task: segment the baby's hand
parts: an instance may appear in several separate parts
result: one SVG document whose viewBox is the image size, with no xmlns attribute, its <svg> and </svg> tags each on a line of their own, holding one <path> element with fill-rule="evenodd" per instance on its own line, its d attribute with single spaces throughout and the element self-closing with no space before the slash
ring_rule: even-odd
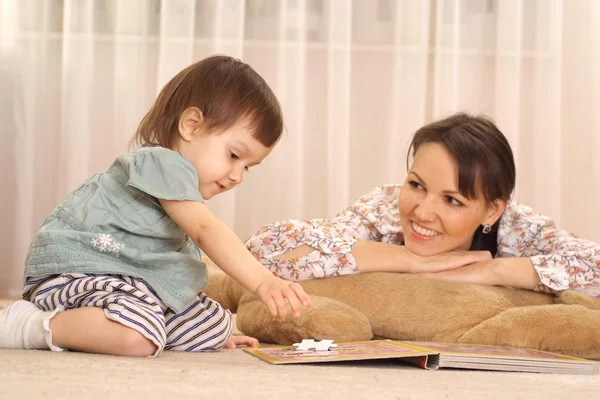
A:
<svg viewBox="0 0 600 400">
<path fill-rule="evenodd" d="M 307 295 L 299 284 L 283 280 L 274 276 L 270 276 L 263 280 L 256 290 L 255 294 L 267 305 L 273 317 L 278 316 L 281 321 L 285 320 L 287 313 L 285 303 L 286 298 L 289 303 L 294 316 L 297 317 L 300 315 L 300 302 L 305 307 L 311 307 L 312 305 Z"/>
</svg>

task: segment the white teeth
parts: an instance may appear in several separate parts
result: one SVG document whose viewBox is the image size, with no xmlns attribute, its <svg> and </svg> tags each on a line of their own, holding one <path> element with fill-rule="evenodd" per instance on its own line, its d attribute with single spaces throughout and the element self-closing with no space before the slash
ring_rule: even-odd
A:
<svg viewBox="0 0 600 400">
<path fill-rule="evenodd" d="M 440 235 L 440 233 L 432 230 L 420 227 L 420 226 L 413 222 L 411 222 L 412 228 L 418 233 L 424 236 L 427 236 L 432 237 Z"/>
</svg>

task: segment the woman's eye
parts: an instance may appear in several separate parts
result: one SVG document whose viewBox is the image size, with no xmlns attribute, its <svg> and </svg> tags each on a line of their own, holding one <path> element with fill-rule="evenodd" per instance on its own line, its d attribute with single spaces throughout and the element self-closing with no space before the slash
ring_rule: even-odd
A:
<svg viewBox="0 0 600 400">
<path fill-rule="evenodd" d="M 463 204 L 459 201 L 453 197 L 449 196 L 446 196 L 446 201 L 450 204 L 456 206 L 462 206 Z"/>
<path fill-rule="evenodd" d="M 230 152 L 230 157 L 235 160 L 238 160 L 239 158 L 240 157 L 236 154 L 232 152 Z"/>
<path fill-rule="evenodd" d="M 417 189 L 423 189 L 423 186 L 417 182 L 413 180 L 411 180 L 410 182 L 409 180 L 409 185 L 414 188 Z"/>
</svg>

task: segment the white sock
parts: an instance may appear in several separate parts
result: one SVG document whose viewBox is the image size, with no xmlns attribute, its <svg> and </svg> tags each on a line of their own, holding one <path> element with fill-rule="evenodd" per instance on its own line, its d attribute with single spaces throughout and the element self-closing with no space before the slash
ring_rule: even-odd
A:
<svg viewBox="0 0 600 400">
<path fill-rule="evenodd" d="M 7 308 L 0 311 L 0 348 L 27 349 L 43 349 L 62 350 L 52 345 L 52 334 L 49 328 L 49 321 L 56 313 L 62 310 L 62 308 L 46 312 L 41 310 L 34 304 L 27 301 L 21 300 L 14 303 Z"/>
</svg>

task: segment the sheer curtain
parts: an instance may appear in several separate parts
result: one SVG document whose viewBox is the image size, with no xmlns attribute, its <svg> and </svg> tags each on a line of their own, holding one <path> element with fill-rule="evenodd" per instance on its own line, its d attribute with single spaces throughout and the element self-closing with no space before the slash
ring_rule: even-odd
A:
<svg viewBox="0 0 600 400">
<path fill-rule="evenodd" d="M 600 2 L 595 0 L 98 0 L 1 0 L 0 5 L 0 146 L 1 232 L 0 296 L 20 296 L 24 258 L 32 235 L 52 208 L 85 178 L 106 168 L 116 155 L 125 152 L 138 123 L 165 82 L 186 65 L 217 52 L 244 59 L 265 77 L 283 103 L 287 128 L 284 138 L 264 164 L 247 174 L 245 185 L 208 203 L 243 239 L 267 222 L 280 219 L 331 216 L 375 185 L 402 181 L 405 175 L 405 151 L 410 136 L 420 125 L 459 110 L 492 115 L 511 142 L 518 161 L 518 199 L 551 216 L 564 228 L 600 242 L 600 131 Z"/>
</svg>

